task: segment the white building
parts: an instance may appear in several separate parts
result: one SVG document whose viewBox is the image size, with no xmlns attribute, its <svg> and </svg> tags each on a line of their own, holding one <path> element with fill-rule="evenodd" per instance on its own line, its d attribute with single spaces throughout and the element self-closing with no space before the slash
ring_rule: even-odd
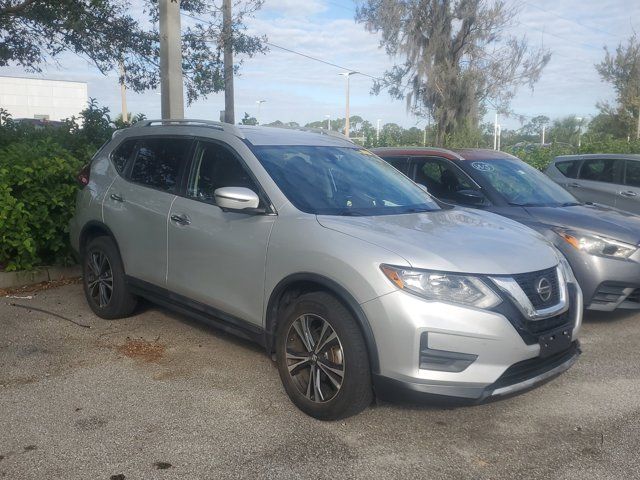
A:
<svg viewBox="0 0 640 480">
<path fill-rule="evenodd" d="M 87 84 L 83 82 L 4 76 L 0 76 L 0 107 L 8 111 L 14 119 L 23 118 L 31 118 L 51 120 L 62 120 L 74 116 L 78 116 L 81 111 L 87 107 L 88 97 Z"/>
</svg>

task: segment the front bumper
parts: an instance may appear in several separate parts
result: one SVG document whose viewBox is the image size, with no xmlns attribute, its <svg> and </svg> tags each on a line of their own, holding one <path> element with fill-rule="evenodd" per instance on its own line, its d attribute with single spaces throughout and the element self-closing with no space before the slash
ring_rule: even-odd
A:
<svg viewBox="0 0 640 480">
<path fill-rule="evenodd" d="M 549 331 L 526 332 L 521 318 L 507 318 L 516 307 L 505 305 L 498 311 L 490 311 L 425 300 L 402 291 L 393 292 L 362 304 L 376 339 L 381 372 L 374 376 L 374 387 L 378 398 L 435 401 L 440 400 L 473 403 L 526 390 L 546 381 L 568 369 L 581 353 L 577 339 L 582 320 L 582 297 L 579 287 L 570 288 L 570 303 L 572 307 L 567 315 L 572 342 L 570 348 L 553 356 L 542 360 L 537 338 Z M 420 368 L 420 343 L 423 333 L 427 333 L 429 349 L 477 356 L 475 360 L 463 371 L 443 371 Z M 503 305 L 511 302 L 505 299 Z"/>
<path fill-rule="evenodd" d="M 640 309 L 640 252 L 636 252 L 630 259 L 624 260 L 594 256 L 576 250 L 565 243 L 557 245 L 570 263 L 577 280 L 583 292 L 585 307 L 590 310 L 611 311 L 618 309 Z"/>
</svg>

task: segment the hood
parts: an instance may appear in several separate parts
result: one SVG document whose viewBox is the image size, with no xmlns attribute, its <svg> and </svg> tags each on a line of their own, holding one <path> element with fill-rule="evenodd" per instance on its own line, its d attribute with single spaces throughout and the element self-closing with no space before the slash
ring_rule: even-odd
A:
<svg viewBox="0 0 640 480">
<path fill-rule="evenodd" d="M 412 214 L 357 217 L 318 216 L 318 222 L 325 227 L 360 239 L 391 251 L 404 258 L 410 266 L 416 268 L 456 272 L 500 275 L 530 272 L 552 267 L 558 263 L 554 248 L 539 234 L 517 222 L 483 211 L 454 208 L 454 209 Z"/>
<path fill-rule="evenodd" d="M 635 245 L 640 244 L 640 216 L 601 205 L 580 205 L 567 207 L 526 207 L 527 211 L 535 222 L 542 224 L 547 227 L 559 226 L 589 232 Z"/>
</svg>

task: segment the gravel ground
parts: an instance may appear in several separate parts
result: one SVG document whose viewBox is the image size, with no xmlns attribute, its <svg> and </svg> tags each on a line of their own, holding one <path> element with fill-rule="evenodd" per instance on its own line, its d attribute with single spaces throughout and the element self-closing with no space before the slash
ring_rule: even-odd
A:
<svg viewBox="0 0 640 480">
<path fill-rule="evenodd" d="M 0 479 L 52 479 L 289 478 L 387 478 L 596 479 L 640 479 L 640 314 L 591 315 L 586 318 L 582 338 L 584 352 L 579 362 L 564 375 L 538 389 L 510 399 L 474 407 L 449 409 L 386 404 L 376 404 L 361 414 L 341 422 L 323 423 L 303 415 L 290 403 L 281 386 L 277 370 L 261 348 L 157 307 L 148 306 L 127 320 L 107 321 L 95 317 L 86 306 L 79 284 L 39 292 L 32 298 L 0 298 Z M 21 308 L 11 302 L 57 313 L 78 324 L 40 311 Z"/>
</svg>

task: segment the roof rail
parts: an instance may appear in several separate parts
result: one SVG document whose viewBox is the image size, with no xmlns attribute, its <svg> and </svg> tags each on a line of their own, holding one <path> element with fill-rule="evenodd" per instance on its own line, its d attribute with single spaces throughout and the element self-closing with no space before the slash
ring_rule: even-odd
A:
<svg viewBox="0 0 640 480">
<path fill-rule="evenodd" d="M 135 123 L 130 128 L 137 128 L 155 126 L 195 126 L 212 128 L 220 131 L 224 131 L 243 139 L 245 138 L 244 134 L 233 124 L 216 121 L 193 119 L 161 119 L 157 120 L 142 120 Z"/>
<path fill-rule="evenodd" d="M 329 130 L 323 128 L 305 127 L 298 126 L 298 127 L 286 125 L 272 125 L 269 127 L 302 131 L 320 134 L 342 139 L 351 143 L 354 143 L 350 138 L 340 132 Z"/>
</svg>

